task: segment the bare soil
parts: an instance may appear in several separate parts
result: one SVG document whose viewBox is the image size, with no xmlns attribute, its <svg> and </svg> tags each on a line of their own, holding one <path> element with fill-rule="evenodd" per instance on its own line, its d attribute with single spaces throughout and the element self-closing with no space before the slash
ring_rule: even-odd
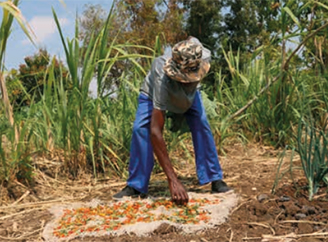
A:
<svg viewBox="0 0 328 242">
<path fill-rule="evenodd" d="M 134 241 L 153 242 L 161 241 L 198 242 L 216 241 L 223 242 L 240 242 L 244 241 L 257 242 L 284 242 L 311 242 L 328 241 L 328 198 L 327 187 L 322 188 L 312 201 L 309 201 L 306 187 L 307 183 L 301 170 L 293 170 L 293 181 L 288 172 L 281 180 L 276 189 L 275 195 L 271 193 L 276 176 L 278 157 L 280 152 L 270 147 L 251 145 L 245 147 L 238 144 L 227 147 L 227 154 L 220 157 L 225 176 L 225 180 L 241 198 L 238 206 L 233 209 L 228 220 L 223 224 L 214 229 L 204 231 L 198 234 L 188 235 L 183 234 L 171 226 L 164 226 L 159 228 L 150 237 L 137 237 L 133 235 L 128 235 L 117 237 L 84 237 L 83 241 L 97 241 L 130 242 Z M 52 220 L 54 216 L 47 210 L 55 204 L 70 203 L 78 201 L 88 202 L 95 198 L 105 201 L 111 201 L 111 196 L 125 186 L 124 179 L 104 179 L 96 181 L 87 176 L 82 176 L 76 181 L 67 181 L 56 176 L 55 168 L 41 171 L 38 167 L 34 177 L 35 183 L 28 187 L 17 181 L 2 189 L 0 195 L 0 241 L 43 241 L 42 232 L 45 225 Z M 180 164 L 178 174 L 188 190 L 195 192 L 209 192 L 210 185 L 199 187 L 195 173 L 194 164 Z M 168 187 L 163 174 L 157 174 L 152 177 L 149 190 L 149 195 L 169 195 Z M 286 158 L 281 170 L 288 170 L 290 162 Z M 43 163 L 56 164 L 54 160 L 48 161 L 44 159 Z M 294 161 L 295 165 L 301 165 L 297 156 Z M 81 238 L 69 241 L 81 241 Z"/>
</svg>

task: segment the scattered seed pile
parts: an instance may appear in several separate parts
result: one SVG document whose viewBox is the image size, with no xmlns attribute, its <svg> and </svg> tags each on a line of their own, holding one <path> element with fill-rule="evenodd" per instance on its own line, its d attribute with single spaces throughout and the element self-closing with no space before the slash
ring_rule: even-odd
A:
<svg viewBox="0 0 328 242">
<path fill-rule="evenodd" d="M 178 206 L 173 203 L 167 198 L 150 198 L 141 200 L 129 199 L 117 202 L 103 203 L 97 199 L 89 203 L 78 203 L 62 206 L 54 206 L 50 210 L 55 216 L 54 220 L 46 226 L 43 235 L 46 241 L 58 241 L 87 236 L 120 235 L 128 233 L 133 233 L 139 236 L 145 236 L 155 230 L 164 223 L 172 225 L 180 229 L 186 233 L 191 233 L 218 225 L 224 222 L 228 216 L 230 209 L 237 204 L 237 196 L 232 192 L 224 194 L 203 194 L 189 193 L 190 200 L 187 206 Z"/>
</svg>

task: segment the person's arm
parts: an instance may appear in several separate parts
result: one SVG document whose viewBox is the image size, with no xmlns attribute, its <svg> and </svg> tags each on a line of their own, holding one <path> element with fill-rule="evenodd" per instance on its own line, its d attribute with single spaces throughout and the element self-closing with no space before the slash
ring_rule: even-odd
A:
<svg viewBox="0 0 328 242">
<path fill-rule="evenodd" d="M 170 161 L 164 140 L 163 135 L 163 129 L 165 121 L 165 112 L 154 108 L 153 111 L 151 121 L 151 140 L 153 147 L 154 152 L 159 162 L 167 177 L 172 199 L 176 204 L 180 205 L 188 203 L 189 198 L 187 193 L 184 187 L 178 179 Z"/>
</svg>

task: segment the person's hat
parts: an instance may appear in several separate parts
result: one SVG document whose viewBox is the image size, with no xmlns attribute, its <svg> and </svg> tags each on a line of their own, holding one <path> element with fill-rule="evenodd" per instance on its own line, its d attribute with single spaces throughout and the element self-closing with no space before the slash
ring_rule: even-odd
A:
<svg viewBox="0 0 328 242">
<path fill-rule="evenodd" d="M 172 58 L 168 58 L 163 68 L 166 75 L 172 79 L 184 83 L 197 82 L 201 81 L 208 72 L 210 68 L 210 63 L 206 60 L 202 58 L 203 50 L 204 48 L 200 42 L 196 39 L 197 41 L 193 40 L 196 38 L 188 38 L 187 40 L 179 42 L 173 47 L 172 52 Z"/>
</svg>

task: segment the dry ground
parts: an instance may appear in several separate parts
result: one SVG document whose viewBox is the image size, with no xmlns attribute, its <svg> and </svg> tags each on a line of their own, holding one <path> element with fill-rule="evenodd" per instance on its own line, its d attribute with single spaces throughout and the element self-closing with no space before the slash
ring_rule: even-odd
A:
<svg viewBox="0 0 328 242">
<path fill-rule="evenodd" d="M 279 151 L 267 147 L 232 145 L 227 150 L 227 155 L 221 158 L 221 162 L 225 175 L 225 181 L 242 197 L 237 207 L 231 211 L 230 218 L 223 224 L 214 229 L 208 230 L 198 234 L 188 235 L 181 234 L 173 227 L 164 227 L 157 230 L 149 237 L 140 238 L 132 235 L 128 235 L 117 237 L 94 237 L 84 238 L 83 241 L 103 241 L 124 242 L 141 241 L 158 242 L 162 241 L 199 242 L 217 241 L 222 242 L 240 242 L 245 241 L 258 242 L 284 242 L 311 242 L 328 241 L 328 199 L 327 188 L 323 188 L 311 203 L 307 199 L 307 193 L 304 188 L 306 184 L 301 171 L 293 172 L 295 184 L 288 175 L 284 176 L 277 187 L 276 194 L 270 194 L 275 178 Z M 121 189 L 125 184 L 124 180 L 118 179 L 104 179 L 96 181 L 87 177 L 82 177 L 76 181 L 66 181 L 54 176 L 54 170 L 42 171 L 37 170 L 35 174 L 35 184 L 29 188 L 18 182 L 1 191 L 0 222 L 0 241 L 43 241 L 42 232 L 45 225 L 54 217 L 47 209 L 56 204 L 70 203 L 78 201 L 87 202 L 95 198 L 105 201 L 110 201 L 112 195 Z M 193 164 L 189 164 L 179 171 L 179 175 L 188 190 L 200 192 L 209 191 L 209 186 L 198 187 Z M 152 177 L 149 194 L 154 195 L 160 191 L 161 195 L 169 195 L 167 186 L 163 174 L 158 174 Z M 288 168 L 289 160 L 284 162 L 283 169 Z M 56 160 L 46 161 L 56 164 Z M 294 163 L 299 164 L 297 157 Z M 81 241 L 81 238 L 70 241 Z"/>
</svg>

